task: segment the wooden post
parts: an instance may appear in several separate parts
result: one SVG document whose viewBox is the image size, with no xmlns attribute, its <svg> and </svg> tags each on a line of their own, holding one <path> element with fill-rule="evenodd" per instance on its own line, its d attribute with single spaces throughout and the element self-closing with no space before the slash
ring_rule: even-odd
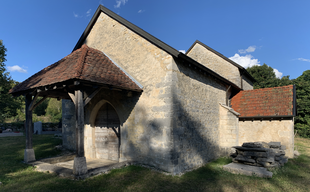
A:
<svg viewBox="0 0 310 192">
<path fill-rule="evenodd" d="M 75 107 L 76 111 L 76 131 L 77 143 L 76 142 L 77 149 L 76 147 L 78 157 L 84 157 L 84 109 L 83 96 L 83 92 L 80 90 L 76 91 L 75 90 L 75 95 L 76 103 Z"/>
<path fill-rule="evenodd" d="M 76 147 L 77 155 L 74 160 L 74 162 L 73 173 L 78 176 L 83 175 L 87 173 L 87 168 L 86 159 L 84 153 L 84 108 L 83 95 L 83 91 L 79 90 L 78 90 L 76 91 L 75 92 L 75 102 L 76 122 Z"/>
<path fill-rule="evenodd" d="M 25 126 L 26 138 L 26 148 L 24 154 L 24 161 L 27 163 L 32 161 L 36 161 L 35 156 L 32 144 L 32 110 L 30 110 L 30 106 L 32 101 L 32 96 L 31 94 L 27 94 L 25 97 L 26 103 L 25 109 L 26 113 L 26 122 Z"/>
</svg>

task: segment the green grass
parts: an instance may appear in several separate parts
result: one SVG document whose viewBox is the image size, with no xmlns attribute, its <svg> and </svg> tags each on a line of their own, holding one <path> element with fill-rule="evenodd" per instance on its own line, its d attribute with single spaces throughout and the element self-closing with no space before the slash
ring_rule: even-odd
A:
<svg viewBox="0 0 310 192">
<path fill-rule="evenodd" d="M 131 166 L 120 169 L 112 170 L 109 174 L 101 175 L 81 181 L 72 180 L 59 177 L 52 174 L 35 172 L 33 167 L 22 163 L 25 143 L 25 137 L 8 137 L 4 138 L 0 138 L 1 153 L 0 154 L 0 182 L 3 182 L 0 186 L 0 191 L 100 191 L 198 191 L 291 191 L 310 191 L 310 139 L 298 138 L 295 139 L 295 146 L 301 154 L 297 159 L 290 159 L 284 167 L 273 170 L 273 178 L 269 179 L 236 175 L 223 171 L 221 167 L 232 161 L 228 158 L 221 158 L 194 171 L 186 173 L 182 177 L 165 175 L 139 166 Z M 33 139 L 34 143 L 34 147 L 37 159 L 57 155 L 59 152 L 54 149 L 54 146 L 60 144 L 61 140 L 45 135 L 35 135 Z"/>
</svg>

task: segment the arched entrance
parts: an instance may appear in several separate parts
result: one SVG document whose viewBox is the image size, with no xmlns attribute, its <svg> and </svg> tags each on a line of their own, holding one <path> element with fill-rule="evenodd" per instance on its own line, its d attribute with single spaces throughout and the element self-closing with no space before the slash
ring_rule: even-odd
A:
<svg viewBox="0 0 310 192">
<path fill-rule="evenodd" d="M 100 108 L 97 114 L 95 121 L 95 142 L 96 154 L 96 158 L 101 159 L 107 159 L 117 161 L 119 160 L 120 138 L 120 121 L 117 113 L 113 107 L 108 103 L 106 101 Z"/>
</svg>

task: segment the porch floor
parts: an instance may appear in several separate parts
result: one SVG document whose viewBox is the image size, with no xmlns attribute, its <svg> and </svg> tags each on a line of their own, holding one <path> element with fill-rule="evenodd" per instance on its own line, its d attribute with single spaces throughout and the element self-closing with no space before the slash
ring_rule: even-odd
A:
<svg viewBox="0 0 310 192">
<path fill-rule="evenodd" d="M 98 168 L 107 166 L 114 165 L 118 163 L 118 161 L 115 161 L 103 159 L 86 159 L 87 167 L 88 170 L 90 170 Z M 57 166 L 66 168 L 71 169 L 73 170 L 73 166 L 74 160 L 69 161 L 63 162 L 62 162 L 54 164 Z"/>
<path fill-rule="evenodd" d="M 66 159 L 66 161 L 57 162 L 56 163 L 54 158 L 48 158 L 50 159 L 46 159 L 29 163 L 37 168 L 34 169 L 39 172 L 44 172 L 53 173 L 58 175 L 62 177 L 65 177 L 75 179 L 83 179 L 100 174 L 107 173 L 111 170 L 113 169 L 120 168 L 133 164 L 132 162 L 121 162 L 103 159 L 86 159 L 87 166 L 88 172 L 87 174 L 81 176 L 77 176 L 73 174 L 73 166 L 74 160 L 70 159 Z M 56 158 L 59 159 L 59 157 Z"/>
</svg>

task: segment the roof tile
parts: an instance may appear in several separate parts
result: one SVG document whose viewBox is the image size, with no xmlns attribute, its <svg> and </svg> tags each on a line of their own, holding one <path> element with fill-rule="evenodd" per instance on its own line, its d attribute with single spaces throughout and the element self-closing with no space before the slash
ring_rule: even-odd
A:
<svg viewBox="0 0 310 192">
<path fill-rule="evenodd" d="M 142 89 L 119 68 L 102 52 L 96 49 L 88 47 L 87 45 L 83 45 L 81 48 L 76 50 L 70 54 L 59 61 L 45 68 L 37 73 L 33 75 L 10 90 L 10 93 L 15 93 L 53 84 L 66 81 L 72 79 L 79 79 L 84 80 L 95 83 L 105 84 L 129 90 L 141 91 Z"/>
<path fill-rule="evenodd" d="M 245 117 L 268 116 L 285 116 L 294 114 L 293 107 L 293 85 L 288 85 L 290 86 L 277 87 L 260 89 L 241 91 L 231 99 L 231 107 L 240 114 L 240 117 Z"/>
</svg>

